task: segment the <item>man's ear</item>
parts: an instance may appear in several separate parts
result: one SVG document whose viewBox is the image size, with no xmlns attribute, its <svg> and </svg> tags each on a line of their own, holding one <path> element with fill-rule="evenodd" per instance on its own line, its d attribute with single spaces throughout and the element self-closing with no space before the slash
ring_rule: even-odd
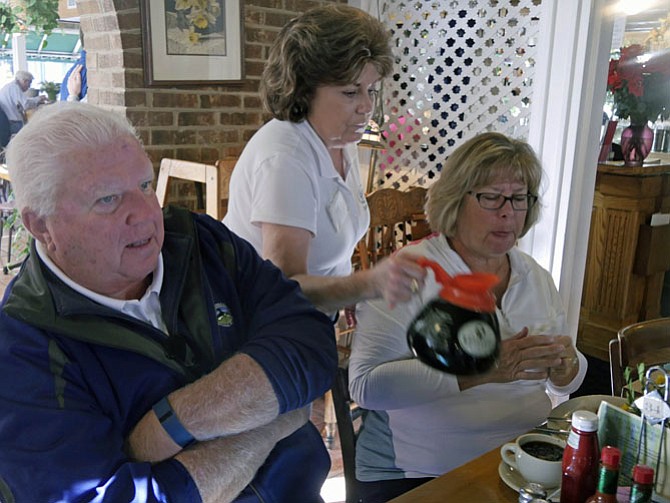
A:
<svg viewBox="0 0 670 503">
<path fill-rule="evenodd" d="M 33 237 L 42 243 L 46 245 L 51 241 L 49 232 L 46 223 L 45 218 L 37 215 L 32 209 L 22 209 L 21 216 L 24 227 L 28 230 Z"/>
</svg>

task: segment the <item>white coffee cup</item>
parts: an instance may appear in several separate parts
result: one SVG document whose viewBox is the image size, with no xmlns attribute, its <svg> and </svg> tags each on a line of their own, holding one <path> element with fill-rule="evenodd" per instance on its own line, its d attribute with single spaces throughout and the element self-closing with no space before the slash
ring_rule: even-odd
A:
<svg viewBox="0 0 670 503">
<path fill-rule="evenodd" d="M 501 456 L 504 463 L 517 470 L 526 481 L 539 483 L 548 488 L 559 487 L 562 476 L 562 452 L 565 446 L 565 441 L 557 437 L 544 434 L 530 433 L 519 436 L 515 442 L 507 443 L 501 447 Z M 552 460 L 544 459 L 540 456 L 547 458 L 547 454 L 551 454 L 558 459 Z M 548 447 L 544 444 L 560 447 L 560 452 L 554 447 Z"/>
</svg>

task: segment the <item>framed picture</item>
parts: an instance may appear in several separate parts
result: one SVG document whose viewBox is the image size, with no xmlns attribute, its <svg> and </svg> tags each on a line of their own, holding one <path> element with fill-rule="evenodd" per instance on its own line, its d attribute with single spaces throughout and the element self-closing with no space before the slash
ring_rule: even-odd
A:
<svg viewBox="0 0 670 503">
<path fill-rule="evenodd" d="M 187 85 L 207 85 L 239 82 L 244 78 L 243 67 L 243 33 L 242 0 L 209 0 L 194 2 L 179 0 L 146 0 L 140 2 L 143 39 L 143 46 L 145 81 L 148 86 Z"/>
</svg>

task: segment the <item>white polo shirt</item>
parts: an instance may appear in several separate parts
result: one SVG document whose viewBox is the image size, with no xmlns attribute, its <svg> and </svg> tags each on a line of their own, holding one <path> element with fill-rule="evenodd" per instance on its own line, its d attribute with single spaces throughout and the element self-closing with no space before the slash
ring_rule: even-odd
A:
<svg viewBox="0 0 670 503">
<path fill-rule="evenodd" d="M 236 165 L 231 178 L 228 212 L 223 221 L 231 230 L 251 243 L 258 252 L 262 252 L 262 239 L 260 223 L 271 223 L 307 229 L 313 236 L 308 257 L 308 273 L 312 275 L 333 276 L 345 276 L 351 273 L 351 256 L 357 243 L 367 231 L 370 218 L 364 191 L 361 182 L 355 143 L 344 149 L 346 179 L 342 179 L 335 169 L 327 148 L 308 122 L 294 123 L 287 121 L 272 120 L 258 131 L 248 143 Z"/>
</svg>

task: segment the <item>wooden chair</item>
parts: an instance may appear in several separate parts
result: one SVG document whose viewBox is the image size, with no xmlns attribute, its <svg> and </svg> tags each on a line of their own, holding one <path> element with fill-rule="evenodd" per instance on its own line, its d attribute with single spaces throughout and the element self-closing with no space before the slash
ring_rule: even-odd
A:
<svg viewBox="0 0 670 503">
<path fill-rule="evenodd" d="M 165 205 L 171 179 L 175 178 L 194 181 L 195 182 L 204 183 L 206 188 L 205 197 L 205 212 L 216 219 L 221 219 L 220 206 L 220 190 L 218 168 L 214 165 L 174 159 L 162 158 L 160 166 L 159 173 L 156 185 L 156 194 L 161 206 Z"/>
<path fill-rule="evenodd" d="M 339 365 L 332 389 L 332 393 L 342 454 L 342 459 L 345 482 L 345 503 L 357 503 L 358 499 L 355 475 L 355 448 L 358 425 L 357 419 L 362 416 L 362 410 L 351 399 L 348 387 L 348 360 Z"/>
<path fill-rule="evenodd" d="M 623 369 L 621 365 L 621 361 L 620 344 L 618 339 L 611 339 L 608 346 L 609 352 L 610 372 L 612 396 L 622 396 L 624 384 Z"/>
<path fill-rule="evenodd" d="M 665 317 L 634 323 L 619 330 L 617 338 L 610 341 L 609 345 L 610 367 L 612 386 L 612 395 L 621 397 L 625 386 L 624 372 L 627 366 L 631 368 L 631 377 L 634 381 L 639 379 L 636 368 L 638 363 L 644 363 L 646 368 L 651 366 L 670 362 L 670 317 Z"/>
<path fill-rule="evenodd" d="M 420 239 L 430 233 L 424 214 L 424 205 L 427 189 L 419 187 L 414 187 L 407 191 L 401 191 L 394 189 L 380 189 L 368 195 L 367 200 L 371 217 L 370 226 L 367 234 L 358 244 L 354 260 L 356 266 L 362 269 L 367 269 L 374 265 L 382 258 L 391 254 L 398 248 L 406 244 L 411 240 Z"/>
<path fill-rule="evenodd" d="M 230 157 L 225 157 L 216 161 L 215 165 L 218 170 L 218 179 L 220 203 L 219 214 L 221 219 L 226 215 L 228 206 L 229 194 L 229 185 L 231 176 L 238 159 L 237 157 L 229 156 Z"/>
</svg>

